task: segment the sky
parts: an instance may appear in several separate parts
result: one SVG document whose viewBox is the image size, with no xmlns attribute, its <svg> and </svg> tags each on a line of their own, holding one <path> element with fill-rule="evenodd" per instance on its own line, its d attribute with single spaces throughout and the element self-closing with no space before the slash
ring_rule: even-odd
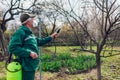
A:
<svg viewBox="0 0 120 80">
<path fill-rule="evenodd" d="M 86 0 L 69 0 L 70 2 L 68 2 L 68 0 L 62 0 L 65 5 L 64 7 L 66 10 L 70 11 L 71 9 L 70 9 L 69 3 L 70 3 L 72 8 L 74 8 L 74 11 L 75 13 L 80 15 L 82 10 L 82 9 L 86 3 L 85 2 Z M 23 6 L 24 8 L 27 8 L 31 3 L 32 0 L 26 0 L 27 1 L 27 3 L 26 2 L 23 2 L 24 3 Z M 7 9 L 7 6 L 5 6 L 0 3 L 1 6 L 0 10 L 4 10 Z M 19 16 L 15 16 L 17 22 L 19 20 Z M 120 5 L 120 0 L 117 0 L 117 4 L 119 4 Z M 46 1 L 52 2 L 53 0 L 46 0 Z M 92 0 L 90 0 L 90 2 L 88 3 L 87 4 L 91 3 Z M 40 0 L 40 1 L 45 1 L 45 0 Z M 61 0 L 57 0 L 57 1 L 61 1 Z M 80 1 L 82 1 L 80 2 Z M 9 0 L 8 0 L 9 1 Z M 55 0 L 56 1 L 56 0 Z M 112 0 L 111 0 L 112 1 Z"/>
<path fill-rule="evenodd" d="M 85 4 L 86 4 L 90 5 L 88 4 L 92 3 L 93 0 L 87 0 L 88 1 L 90 2 L 88 3 L 85 3 L 86 0 L 43 0 L 39 0 L 39 2 L 46 1 L 50 2 L 54 1 L 58 1 L 64 3 L 65 4 L 64 8 L 69 11 L 70 11 L 70 8 L 69 3 L 70 3 L 72 8 L 74 8 L 74 11 L 78 14 L 80 14 L 82 9 L 83 8 Z M 23 2 L 23 7 L 26 8 L 32 3 L 30 2 L 34 0 L 25 0 L 27 2 Z M 0 0 L 0 3 L 1 7 L 0 10 L 4 10 L 8 8 L 6 8 L 7 6 L 2 5 Z M 120 6 L 120 0 L 117 0 L 117 1 Z M 9 1 L 11 0 L 7 0 Z M 111 0 L 111 1 L 112 1 L 113 0 Z M 23 1 L 24 1 L 24 0 L 23 0 Z"/>
</svg>

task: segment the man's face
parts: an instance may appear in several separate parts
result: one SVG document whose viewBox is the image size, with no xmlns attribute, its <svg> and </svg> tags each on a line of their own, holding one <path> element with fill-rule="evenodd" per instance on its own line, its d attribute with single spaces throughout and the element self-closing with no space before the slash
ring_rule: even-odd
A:
<svg viewBox="0 0 120 80">
<path fill-rule="evenodd" d="M 28 20 L 28 24 L 32 29 L 33 27 L 33 18 L 30 18 L 29 22 Z"/>
<path fill-rule="evenodd" d="M 33 28 L 33 27 L 37 27 L 38 25 L 38 21 L 36 19 L 32 18 L 30 18 L 29 22 L 29 26 Z"/>
</svg>

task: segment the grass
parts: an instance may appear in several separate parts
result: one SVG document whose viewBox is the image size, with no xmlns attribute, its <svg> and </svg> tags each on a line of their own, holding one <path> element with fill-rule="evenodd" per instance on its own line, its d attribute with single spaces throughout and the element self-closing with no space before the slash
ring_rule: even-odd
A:
<svg viewBox="0 0 120 80">
<path fill-rule="evenodd" d="M 102 69 L 102 73 L 103 77 L 108 78 L 110 79 L 108 80 L 120 80 L 120 55 L 116 55 L 116 56 L 105 58 L 103 58 Z"/>
<path fill-rule="evenodd" d="M 120 55 L 116 56 L 114 56 L 107 58 L 102 58 L 103 62 L 101 66 L 102 78 L 102 80 L 120 80 L 120 75 L 119 77 L 120 73 Z M 43 74 L 43 77 L 46 77 L 46 73 L 47 74 L 51 75 L 49 74 L 53 75 L 48 77 L 48 75 L 46 80 L 49 80 L 47 79 L 52 80 L 97 80 L 97 78 L 96 73 L 97 75 L 96 69 L 93 69 L 89 71 L 88 72 L 74 75 L 70 75 L 62 73 L 62 70 L 60 74 L 59 72 L 57 73 L 44 72 Z"/>
<path fill-rule="evenodd" d="M 4 66 L 5 66 L 5 62 L 0 62 L 0 80 L 6 80 L 6 74 Z"/>
<path fill-rule="evenodd" d="M 80 46 L 57 46 L 56 49 L 56 54 L 70 53 L 70 54 L 74 56 L 79 54 L 90 55 L 94 55 L 92 54 L 87 53 L 89 52 L 85 52 L 78 50 L 74 51 L 74 49 L 80 49 Z M 47 53 L 50 54 L 54 54 L 55 52 L 55 47 L 53 46 L 51 47 L 46 47 L 44 48 L 43 46 L 42 51 L 43 54 Z M 94 48 L 95 48 L 95 47 L 94 46 Z"/>
<path fill-rule="evenodd" d="M 75 48 L 79 48 L 79 46 L 57 46 L 56 48 L 56 52 L 60 54 L 63 53 L 71 53 L 72 49 Z M 43 53 L 47 53 L 45 52 L 48 51 L 47 54 L 49 52 L 50 53 L 54 53 L 55 49 L 55 47 L 53 46 L 51 47 L 47 47 L 43 48 Z"/>
<path fill-rule="evenodd" d="M 103 63 L 102 62 L 101 69 L 103 70 L 101 70 L 103 78 L 103 80 L 120 80 L 120 76 L 119 78 L 120 72 L 120 55 L 115 55 L 117 56 L 113 56 L 106 58 L 103 57 L 102 59 Z M 75 80 L 73 79 L 78 80 L 88 80 L 86 79 L 96 80 L 96 73 L 97 75 L 96 70 L 97 69 L 93 69 L 93 70 L 87 73 L 78 74 L 74 75 L 68 75 L 66 76 L 70 78 L 65 80 Z M 57 48 L 57 54 L 66 53 L 66 52 L 69 53 L 74 56 L 78 54 L 90 55 L 94 55 L 86 52 L 78 51 L 73 51 L 73 48 L 81 48 L 78 46 L 70 47 L 72 46 L 68 47 L 70 46 L 62 46 L 62 47 L 60 46 L 58 47 Z M 53 54 L 54 52 L 54 47 L 46 47 L 45 50 L 46 48 L 49 52 L 49 50 L 52 51 L 48 53 Z M 110 56 L 109 52 L 111 51 L 106 51 L 105 54 L 105 56 Z M 120 50 L 120 47 L 115 47 L 114 49 L 116 50 Z M 117 51 L 113 51 L 112 55 L 117 54 L 119 54 L 115 52 Z M 44 50 L 42 51 L 46 53 L 46 51 Z M 109 48 L 106 50 L 110 50 L 110 48 Z M 57 80 L 61 80 L 63 79 L 59 79 Z M 94 48 L 95 50 L 95 47 Z M 103 52 L 102 53 L 103 55 Z"/>
</svg>

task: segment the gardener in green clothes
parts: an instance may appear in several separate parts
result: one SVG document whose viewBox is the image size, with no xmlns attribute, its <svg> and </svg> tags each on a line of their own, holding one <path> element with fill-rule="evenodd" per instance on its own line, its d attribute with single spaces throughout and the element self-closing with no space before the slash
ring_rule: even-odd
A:
<svg viewBox="0 0 120 80">
<path fill-rule="evenodd" d="M 22 70 L 22 75 L 23 79 L 21 80 L 34 80 L 35 74 L 36 69 L 37 69 L 39 61 L 38 56 L 38 46 L 41 46 L 49 42 L 54 38 L 58 36 L 58 34 L 56 32 L 49 36 L 44 38 L 36 38 L 33 33 L 32 31 L 34 22 L 33 20 L 33 16 L 31 16 L 28 14 L 23 14 L 20 16 L 20 20 L 22 24 L 18 30 L 16 31 L 12 37 L 11 41 L 10 41 L 8 49 L 9 49 L 9 52 L 14 54 L 19 57 L 17 58 L 21 60 Z"/>
</svg>

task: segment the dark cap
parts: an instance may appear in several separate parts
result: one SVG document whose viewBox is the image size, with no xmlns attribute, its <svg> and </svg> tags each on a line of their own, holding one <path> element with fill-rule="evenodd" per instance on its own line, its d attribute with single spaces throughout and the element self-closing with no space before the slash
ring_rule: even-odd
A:
<svg viewBox="0 0 120 80">
<path fill-rule="evenodd" d="M 35 16 L 34 15 L 26 14 L 22 14 L 20 17 L 20 21 L 23 23 L 24 22 L 28 19 L 30 18 L 34 18 Z"/>
</svg>

